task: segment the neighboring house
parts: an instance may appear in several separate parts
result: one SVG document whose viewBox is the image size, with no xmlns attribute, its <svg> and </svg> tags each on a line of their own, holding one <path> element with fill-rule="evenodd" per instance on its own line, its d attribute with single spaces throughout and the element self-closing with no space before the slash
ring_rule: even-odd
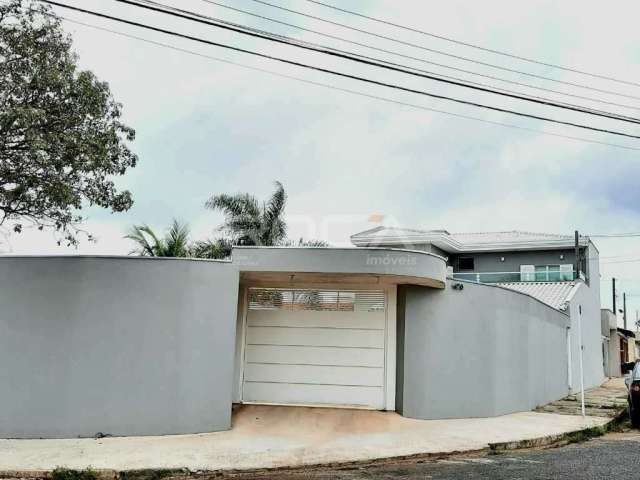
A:
<svg viewBox="0 0 640 480">
<path fill-rule="evenodd" d="M 605 339 L 607 347 L 605 354 L 605 375 L 612 377 L 620 377 L 632 369 L 632 364 L 636 362 L 639 357 L 638 352 L 637 334 L 629 330 L 618 327 L 617 318 L 610 309 L 602 309 L 602 321 L 603 339 Z"/>
<path fill-rule="evenodd" d="M 573 391 L 580 389 L 580 342 L 583 346 L 584 383 L 586 387 L 600 385 L 604 379 L 604 346 L 601 332 L 599 256 L 597 249 L 588 237 L 579 237 L 577 248 L 579 255 L 577 272 L 575 236 L 515 231 L 467 233 L 450 233 L 445 230 L 423 230 L 381 227 L 354 234 L 351 238 L 353 244 L 360 247 L 398 247 L 431 252 L 446 257 L 450 278 L 497 285 L 531 295 L 555 309 L 569 313 L 571 320 L 570 332 L 571 366 L 570 384 Z"/>
<path fill-rule="evenodd" d="M 620 346 L 620 338 L 617 325 L 617 319 L 613 312 L 609 309 L 601 309 L 601 321 L 603 344 L 603 363 L 605 376 L 610 377 L 618 377 L 622 376 Z"/>
<path fill-rule="evenodd" d="M 593 294 L 597 277 L 597 260 L 582 279 L 555 278 L 556 268 L 546 270 L 544 283 L 508 282 L 504 285 L 454 279 L 447 269 L 455 255 L 423 239 L 412 249 L 366 246 L 359 248 L 237 247 L 229 261 L 138 257 L 38 257 L 0 256 L 0 437 L 69 437 L 103 435 L 144 435 L 205 432 L 231 428 L 232 403 L 257 403 L 394 410 L 409 418 L 430 419 L 495 416 L 529 409 L 566 396 L 576 384 L 579 312 L 582 308 L 585 384 L 594 386 L 603 378 L 599 306 L 595 322 L 591 317 Z M 496 255 L 512 262 L 515 255 L 527 259 L 526 265 L 556 265 L 551 261 L 537 261 L 544 255 L 571 263 L 569 241 L 554 237 L 552 250 L 519 242 L 519 248 Z M 455 253 L 474 258 L 474 273 L 481 273 L 481 257 L 468 250 Z M 580 247 L 591 251 L 591 244 Z"/>
<path fill-rule="evenodd" d="M 636 346 L 635 335 L 632 331 L 618 327 L 617 332 L 618 342 L 617 342 L 621 368 L 621 374 L 623 375 L 631 371 L 636 360 Z"/>
</svg>

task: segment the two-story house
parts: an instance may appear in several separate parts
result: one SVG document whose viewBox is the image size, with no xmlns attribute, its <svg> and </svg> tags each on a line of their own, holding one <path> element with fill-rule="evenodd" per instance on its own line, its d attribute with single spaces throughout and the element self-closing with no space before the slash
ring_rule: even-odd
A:
<svg viewBox="0 0 640 480">
<path fill-rule="evenodd" d="M 587 387 L 600 384 L 604 376 L 603 342 L 600 329 L 600 280 L 597 248 L 588 237 L 582 236 L 566 235 L 517 231 L 462 233 L 451 233 L 446 230 L 423 230 L 386 227 L 382 226 L 352 235 L 351 240 L 354 245 L 360 247 L 393 247 L 431 252 L 446 258 L 450 278 L 462 281 L 492 284 L 525 293 L 559 310 L 567 312 L 571 316 L 570 343 L 572 363 L 570 367 L 570 385 L 573 390 L 580 389 L 580 345 L 583 345 L 582 358 L 584 382 Z"/>
</svg>

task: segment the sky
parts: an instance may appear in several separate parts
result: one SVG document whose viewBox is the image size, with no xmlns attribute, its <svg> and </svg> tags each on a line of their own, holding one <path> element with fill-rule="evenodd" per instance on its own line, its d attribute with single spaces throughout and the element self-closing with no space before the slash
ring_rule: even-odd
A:
<svg viewBox="0 0 640 480">
<path fill-rule="evenodd" d="M 443 228 L 453 232 L 519 230 L 561 233 L 601 234 L 640 231 L 639 152 L 552 136 L 545 132 L 640 148 L 640 141 L 533 120 L 344 79 L 56 8 L 57 13 L 67 18 L 192 51 L 185 53 L 66 21 L 63 27 L 72 35 L 81 68 L 90 70 L 109 84 L 114 97 L 123 104 L 124 121 L 138 132 L 130 147 L 139 157 L 139 165 L 116 182 L 132 192 L 135 204 L 127 213 L 115 214 L 97 209 L 84 210 L 88 218 L 83 227 L 95 235 L 97 242 L 82 241 L 77 248 L 57 246 L 52 235 L 31 230 L 2 237 L 1 251 L 18 254 L 127 254 L 133 245 L 122 237 L 132 225 L 145 223 L 162 232 L 175 217 L 191 225 L 193 239 L 217 236 L 222 216 L 203 207 L 206 200 L 216 193 L 250 192 L 265 200 L 274 189 L 273 181 L 282 181 L 288 194 L 287 217 L 290 238 L 320 238 L 334 245 L 348 245 L 351 234 L 379 225 L 368 221 L 372 215 L 384 215 L 383 225 L 428 229 Z M 339 5 L 376 18 L 528 58 L 626 80 L 640 79 L 640 44 L 637 40 L 638 3 L 627 3 L 623 12 L 598 2 L 563 1 L 507 2 L 352 0 Z M 216 0 L 226 5 L 418 59 L 412 60 L 327 38 L 226 9 L 203 0 L 158 0 L 184 9 L 462 79 L 630 115 L 640 111 L 640 86 L 628 85 L 514 59 L 352 16 L 303 0 L 268 0 L 274 4 L 404 42 L 400 44 L 248 0 Z M 559 119 L 639 134 L 630 124 L 499 97 L 258 40 L 108 0 L 59 0 L 65 3 L 219 42 L 421 90 Z M 593 238 L 601 254 L 603 302 L 610 307 L 610 278 L 617 276 L 621 290 L 629 293 L 630 319 L 640 305 L 640 255 L 640 237 L 619 239 Z M 513 85 L 425 63 L 431 62 L 599 100 L 595 102 Z M 210 56 L 251 67 L 414 105 L 410 106 L 355 95 L 202 57 Z M 437 54 L 434 49 L 504 68 L 529 72 L 528 76 Z M 427 110 L 435 109 L 534 130 L 508 128 Z M 574 86 L 530 76 L 545 76 Z"/>
</svg>

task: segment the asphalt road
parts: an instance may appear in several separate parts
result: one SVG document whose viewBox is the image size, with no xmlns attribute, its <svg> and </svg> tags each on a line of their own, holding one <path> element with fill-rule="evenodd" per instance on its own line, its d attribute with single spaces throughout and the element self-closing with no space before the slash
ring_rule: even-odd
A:
<svg viewBox="0 0 640 480">
<path fill-rule="evenodd" d="M 640 431 L 630 431 L 623 433 L 615 433 L 583 443 L 552 449 L 521 452 L 509 452 L 497 455 L 453 458 L 446 460 L 392 464 L 356 468 L 326 469 L 285 474 L 281 473 L 247 477 L 241 477 L 259 480 L 274 478 L 285 480 L 309 480 L 410 479 L 456 480 L 465 479 L 516 480 L 569 479 L 608 479 L 625 480 L 640 479 Z"/>
</svg>

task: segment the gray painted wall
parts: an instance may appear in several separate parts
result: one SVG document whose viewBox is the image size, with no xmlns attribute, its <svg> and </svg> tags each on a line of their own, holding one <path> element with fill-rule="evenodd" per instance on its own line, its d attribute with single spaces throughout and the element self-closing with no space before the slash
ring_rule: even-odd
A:
<svg viewBox="0 0 640 480">
<path fill-rule="evenodd" d="M 398 348 L 404 357 L 404 377 L 397 383 L 402 389 L 400 407 L 404 416 L 425 419 L 496 416 L 512 412 L 529 410 L 537 406 L 565 396 L 568 390 L 567 328 L 569 324 L 568 316 L 528 296 L 498 287 L 465 282 L 463 291 L 453 290 L 449 281 L 445 290 L 436 290 L 414 286 L 398 287 L 399 305 L 403 305 L 404 315 L 400 318 Z"/>
<path fill-rule="evenodd" d="M 570 249 L 564 250 L 517 251 L 503 252 L 494 252 L 452 255 L 448 263 L 453 266 L 455 272 L 459 271 L 457 261 L 459 257 L 474 257 L 475 261 L 475 272 L 520 272 L 520 265 L 568 264 L 573 264 L 575 261 L 575 252 Z M 562 254 L 564 256 L 564 260 L 559 259 Z M 504 263 L 500 260 L 504 257 Z"/>
<path fill-rule="evenodd" d="M 572 379 L 572 391 L 580 391 L 580 331 L 578 327 L 580 306 L 582 307 L 581 324 L 583 366 L 584 374 L 584 387 L 588 388 L 601 385 L 605 378 L 604 363 L 602 344 L 602 325 L 600 303 L 599 282 L 593 281 L 590 285 L 580 282 L 579 287 L 570 301 L 568 310 L 571 318 Z"/>
<path fill-rule="evenodd" d="M 571 248 L 567 249 L 521 251 L 515 250 L 500 252 L 472 252 L 459 254 L 446 252 L 428 243 L 421 244 L 409 244 L 401 246 L 404 248 L 425 251 L 447 258 L 447 265 L 453 267 L 454 272 L 472 273 L 497 272 L 520 272 L 520 265 L 538 265 L 575 264 L 575 250 Z M 591 268 L 597 260 L 598 251 L 591 243 L 588 248 L 582 247 L 584 256 L 590 258 L 589 262 L 583 262 L 582 270 L 586 273 L 587 277 L 591 277 Z M 474 257 L 475 267 L 473 271 L 461 271 L 458 267 L 458 261 L 459 257 Z M 498 281 L 519 281 L 519 278 L 511 278 Z M 386 247 L 383 243 L 378 247 Z M 392 248 L 395 245 L 387 245 Z"/>
<path fill-rule="evenodd" d="M 98 432 L 115 435 L 142 435 L 212 431 L 230 428 L 230 423 L 238 272 L 228 263 L 173 259 L 57 257 L 43 258 L 1 257 L 0 265 L 0 437 L 62 437 L 93 436 Z"/>
</svg>

